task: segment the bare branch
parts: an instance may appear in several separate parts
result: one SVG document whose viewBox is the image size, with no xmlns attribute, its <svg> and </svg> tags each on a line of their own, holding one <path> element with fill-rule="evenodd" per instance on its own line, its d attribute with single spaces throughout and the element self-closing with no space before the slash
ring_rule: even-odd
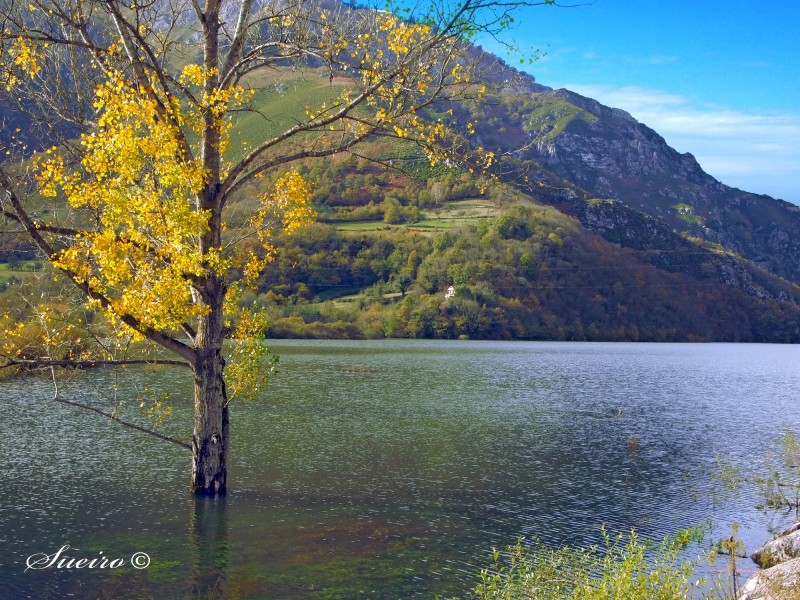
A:
<svg viewBox="0 0 800 600">
<path fill-rule="evenodd" d="M 167 441 L 191 451 L 192 449 L 191 445 L 185 442 L 132 423 L 122 420 L 115 415 L 87 405 L 58 397 L 55 397 L 55 401 L 71 406 L 94 412 L 110 419 L 124 426 L 153 436 L 164 441 Z"/>
<path fill-rule="evenodd" d="M 168 366 L 178 366 L 192 368 L 191 364 L 184 361 L 168 359 L 130 359 L 108 360 L 58 360 L 36 359 L 21 359 L 9 358 L 0 365 L 0 368 L 15 367 L 21 367 L 29 370 L 48 369 L 56 367 L 82 369 L 106 366 L 140 365 L 155 366 L 161 365 Z"/>
<path fill-rule="evenodd" d="M 74 229 L 54 226 L 35 221 L 34 220 L 34 225 L 37 230 L 43 232 L 73 237 L 87 233 L 87 232 Z M 0 215 L 18 223 L 22 224 L 23 222 L 21 217 L 15 213 L 0 208 Z"/>
<path fill-rule="evenodd" d="M 228 54 L 225 65 L 221 70 L 221 86 L 225 87 L 225 83 L 236 62 L 241 58 L 244 45 L 245 38 L 248 28 L 250 16 L 254 0 L 240 0 L 240 10 L 235 33 Z"/>
</svg>

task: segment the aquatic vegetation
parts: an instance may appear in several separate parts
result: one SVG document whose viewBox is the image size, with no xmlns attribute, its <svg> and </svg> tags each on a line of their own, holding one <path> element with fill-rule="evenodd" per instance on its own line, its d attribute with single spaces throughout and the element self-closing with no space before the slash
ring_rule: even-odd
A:
<svg viewBox="0 0 800 600">
<path fill-rule="evenodd" d="M 522 539 L 502 553 L 495 549 L 492 567 L 483 570 L 480 575 L 481 581 L 470 597 L 476 600 L 509 600 L 523 598 L 542 600 L 590 599 L 595 600 L 630 598 L 641 600 L 670 600 L 690 597 L 704 582 L 700 579 L 693 581 L 693 573 L 700 561 L 685 559 L 683 552 L 690 544 L 702 540 L 705 528 L 694 528 L 683 531 L 656 544 L 641 538 L 634 531 L 612 537 L 604 528 L 603 532 L 604 544 L 587 548 L 563 547 L 552 550 L 536 539 L 529 545 L 523 545 Z"/>
</svg>

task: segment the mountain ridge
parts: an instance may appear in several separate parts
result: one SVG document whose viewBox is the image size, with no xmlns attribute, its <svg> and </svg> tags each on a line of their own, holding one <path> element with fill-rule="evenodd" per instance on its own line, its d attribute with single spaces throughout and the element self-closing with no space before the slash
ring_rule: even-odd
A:
<svg viewBox="0 0 800 600">
<path fill-rule="evenodd" d="M 547 129 L 546 116 L 522 112 L 523 119 L 529 115 L 531 120 L 519 124 L 528 132 L 529 143 L 523 157 L 539 163 L 549 171 L 581 188 L 589 198 L 616 198 L 629 207 L 643 212 L 677 230 L 721 245 L 777 275 L 795 283 L 800 282 L 800 206 L 764 195 L 751 193 L 728 186 L 706 173 L 691 153 L 680 153 L 670 147 L 661 135 L 623 110 L 605 106 L 598 101 L 564 89 L 554 90 L 535 84 L 544 90 L 535 93 L 559 99 L 593 117 L 589 119 L 573 117 L 561 125 L 563 131 L 542 135 Z M 512 148 L 498 143 L 498 150 L 509 152 Z M 477 134 L 484 133 L 479 122 Z"/>
</svg>

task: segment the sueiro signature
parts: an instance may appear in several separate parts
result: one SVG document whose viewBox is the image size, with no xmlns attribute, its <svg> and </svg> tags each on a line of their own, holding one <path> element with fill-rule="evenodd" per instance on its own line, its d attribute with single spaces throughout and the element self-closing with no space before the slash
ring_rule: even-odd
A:
<svg viewBox="0 0 800 600">
<path fill-rule="evenodd" d="M 66 554 L 71 545 L 65 544 L 55 552 L 51 554 L 43 553 L 32 554 L 27 558 L 25 571 L 32 570 L 57 569 L 117 569 L 129 565 L 137 569 L 146 569 L 150 564 L 151 560 L 149 554 L 142 552 L 136 552 L 127 559 L 123 558 L 113 558 L 106 556 L 100 551 L 98 556 L 91 558 L 70 556 Z"/>
</svg>

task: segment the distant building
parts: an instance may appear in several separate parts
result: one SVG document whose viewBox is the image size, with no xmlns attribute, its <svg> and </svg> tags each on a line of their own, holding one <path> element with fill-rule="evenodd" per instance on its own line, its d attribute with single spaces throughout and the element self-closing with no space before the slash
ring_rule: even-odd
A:
<svg viewBox="0 0 800 600">
<path fill-rule="evenodd" d="M 445 295 L 445 299 L 447 299 L 451 298 L 455 296 L 455 289 L 453 285 L 449 286 Z"/>
</svg>

